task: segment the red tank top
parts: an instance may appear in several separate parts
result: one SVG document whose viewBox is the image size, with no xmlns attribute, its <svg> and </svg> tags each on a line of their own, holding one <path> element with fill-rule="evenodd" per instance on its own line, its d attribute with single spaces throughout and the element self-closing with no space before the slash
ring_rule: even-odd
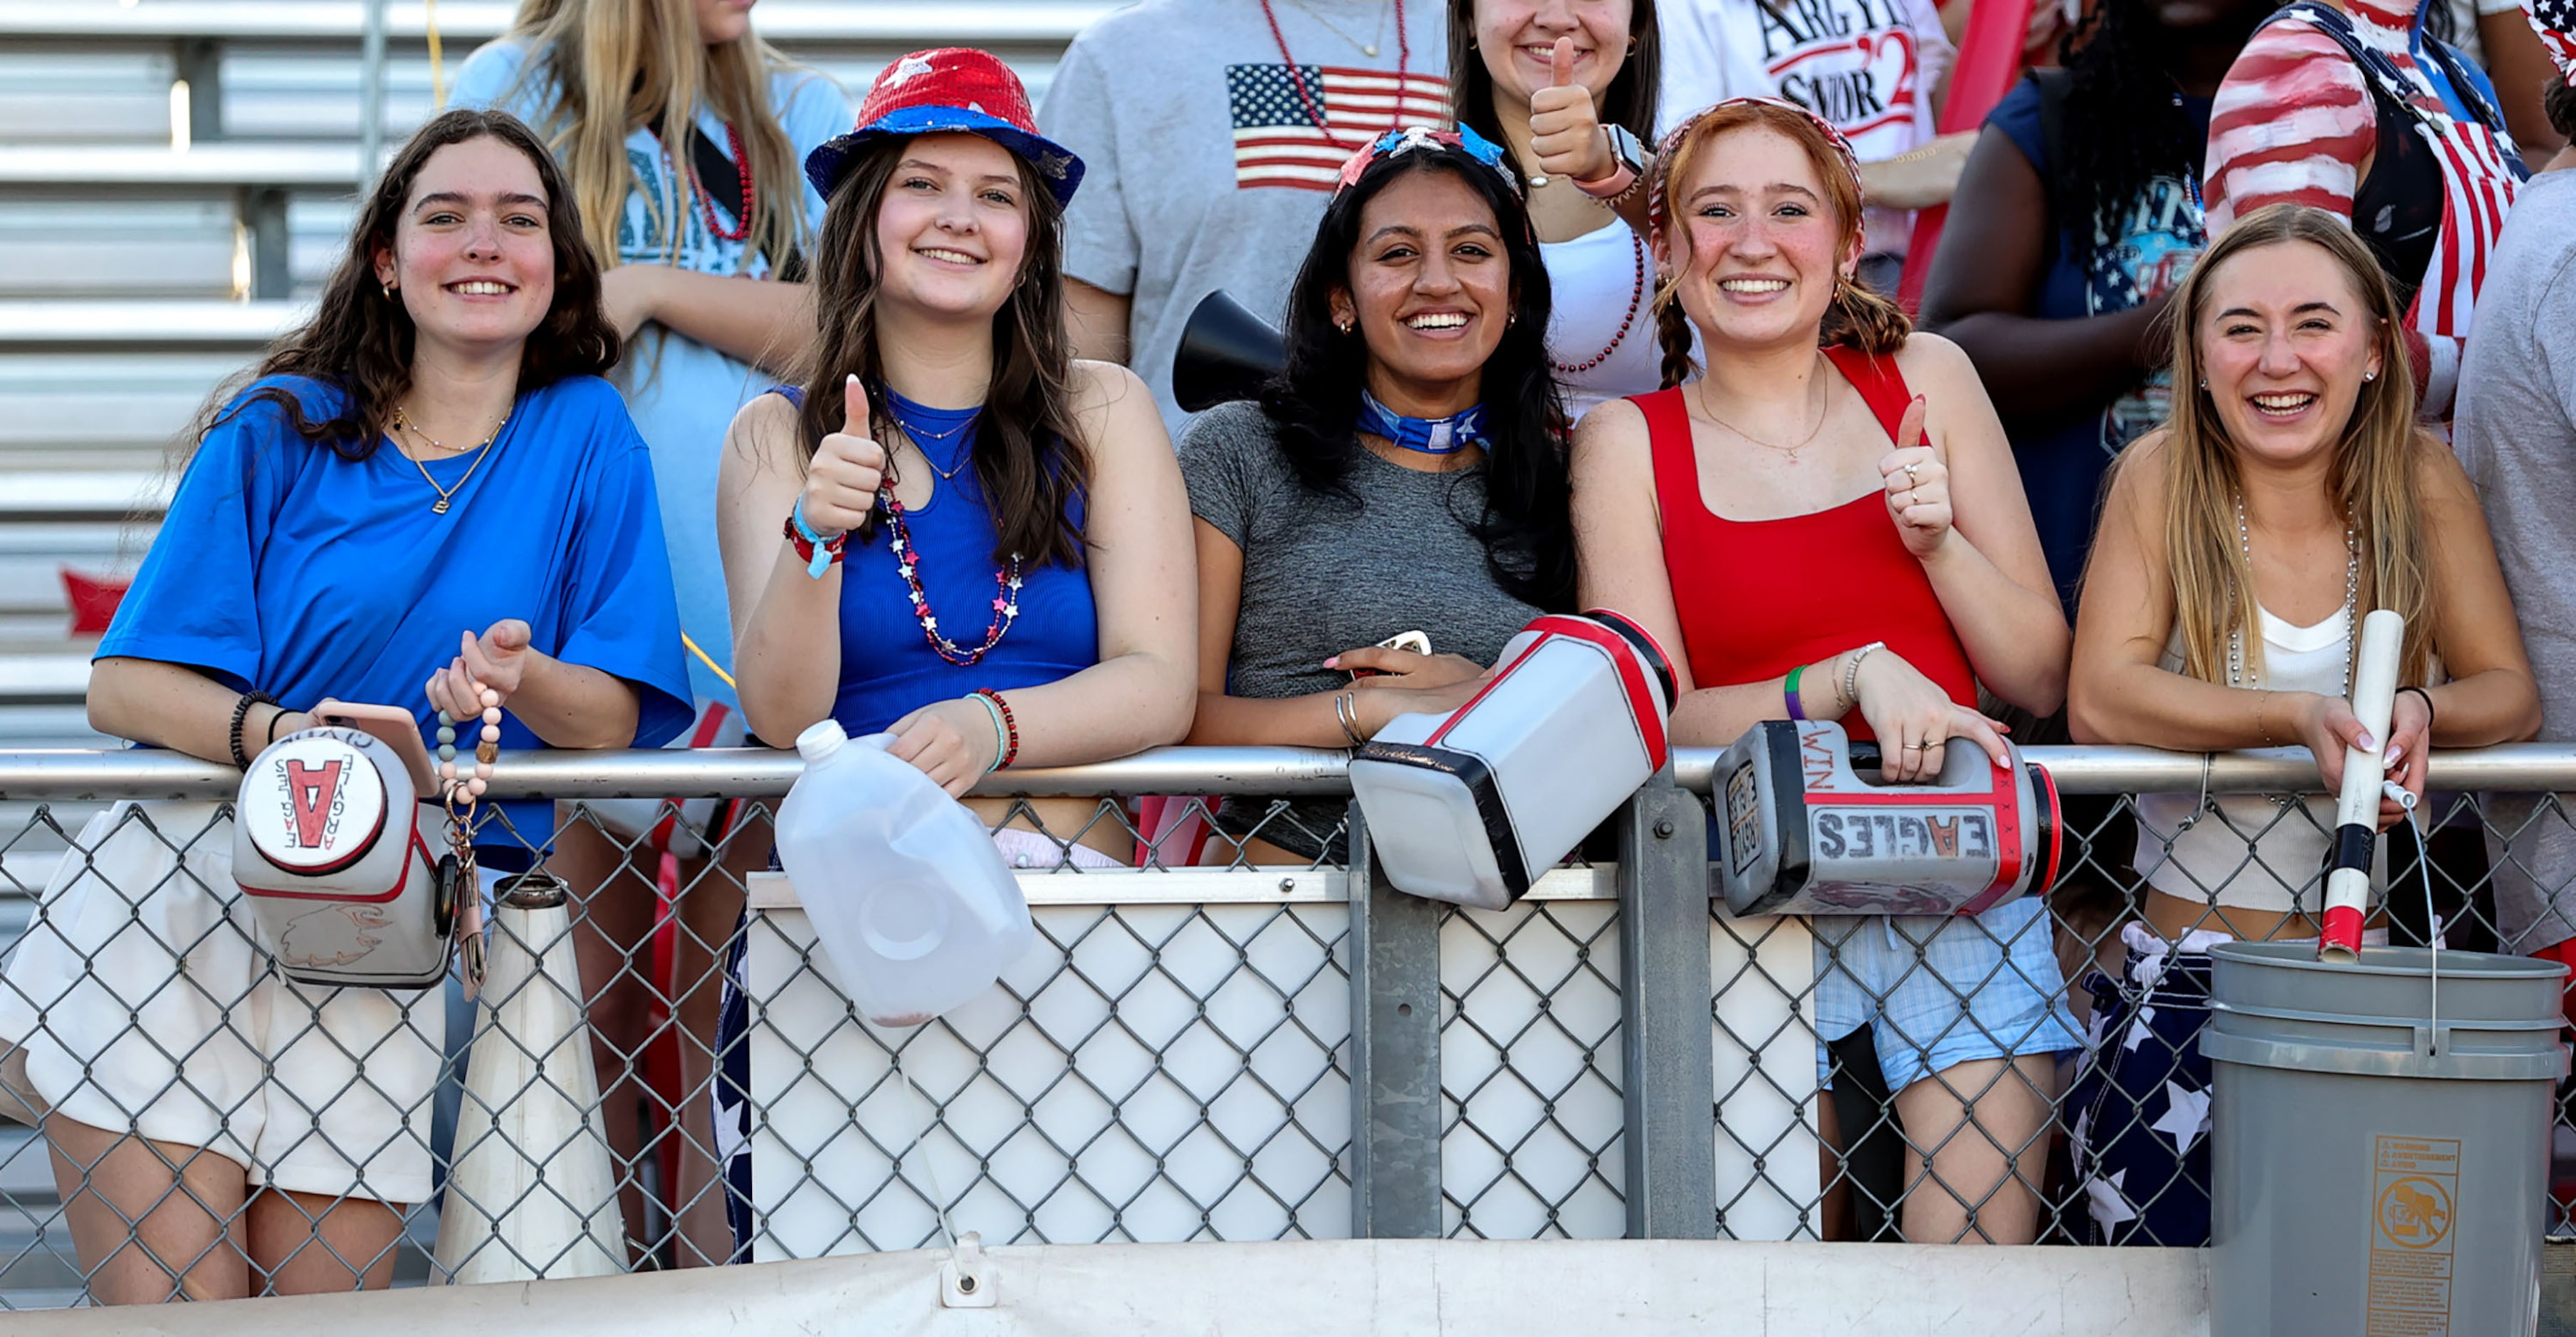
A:
<svg viewBox="0 0 2576 1337">
<path fill-rule="evenodd" d="M 1632 398 L 1647 422 L 1662 523 L 1663 552 L 1693 682 L 1702 687 L 1761 681 L 1878 639 L 1964 706 L 1976 707 L 1974 671 L 1926 574 L 1902 541 L 1878 491 L 1824 511 L 1761 521 L 1732 521 L 1713 514 L 1704 504 L 1687 408 L 1678 387 Z M 1912 395 L 1892 359 L 1875 359 L 1847 347 L 1822 350 L 1863 398 L 1893 442 Z M 1856 711 L 1844 723 L 1855 739 L 1872 736 Z"/>
</svg>

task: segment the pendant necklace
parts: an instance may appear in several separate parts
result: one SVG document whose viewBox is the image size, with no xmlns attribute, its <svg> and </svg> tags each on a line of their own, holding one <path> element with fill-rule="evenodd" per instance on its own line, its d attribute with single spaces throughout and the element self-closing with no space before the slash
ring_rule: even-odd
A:
<svg viewBox="0 0 2576 1337">
<path fill-rule="evenodd" d="M 433 514 L 443 515 L 449 512 L 454 498 L 466 485 L 488 455 L 499 434 L 510 418 L 506 412 L 480 445 L 473 448 L 474 456 L 464 473 L 453 487 L 442 487 L 426 467 L 425 461 L 416 458 L 412 460 L 424 480 L 439 497 L 431 508 Z M 393 413 L 393 425 L 440 451 L 454 453 L 453 449 L 430 437 L 411 420 L 403 407 L 397 403 Z"/>
</svg>

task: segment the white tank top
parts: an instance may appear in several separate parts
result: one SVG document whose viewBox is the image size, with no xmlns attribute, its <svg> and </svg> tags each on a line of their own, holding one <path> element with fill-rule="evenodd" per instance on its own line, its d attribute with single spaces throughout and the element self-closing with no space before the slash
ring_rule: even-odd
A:
<svg viewBox="0 0 2576 1337">
<path fill-rule="evenodd" d="M 1658 390 L 1661 359 L 1652 304 L 1655 277 L 1651 254 L 1633 229 L 1614 216 L 1603 226 L 1570 240 L 1539 245 L 1549 276 L 1553 302 L 1547 349 L 1570 416 L 1578 419 L 1591 408 L 1610 399 Z M 1573 373 L 1565 370 L 1597 361 L 1597 365 Z"/>
<path fill-rule="evenodd" d="M 2183 899 L 2262 911 L 2323 913 L 2323 863 L 2337 821 L 2334 797 L 2314 794 L 2301 803 L 2253 794 L 2220 795 L 2195 825 L 2182 829 L 2201 797 L 2196 791 L 2138 795 L 2139 832 L 2135 866 L 2153 888 Z M 2304 627 L 2291 625 L 2258 606 L 2263 660 L 2260 685 L 2269 690 L 2344 695 L 2351 636 L 2351 608 L 2345 607 L 2320 623 Z M 2178 630 L 2160 664 L 2179 673 L 2182 661 Z M 2373 895 L 2384 889 L 2385 850 L 2373 863 Z"/>
</svg>

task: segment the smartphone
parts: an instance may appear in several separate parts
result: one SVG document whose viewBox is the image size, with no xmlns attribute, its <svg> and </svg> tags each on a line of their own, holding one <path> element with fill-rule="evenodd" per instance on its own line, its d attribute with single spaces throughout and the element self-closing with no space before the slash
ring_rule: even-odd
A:
<svg viewBox="0 0 2576 1337">
<path fill-rule="evenodd" d="M 1377 647 L 1404 651 L 1427 656 L 1432 653 L 1431 644 L 1426 633 L 1417 629 L 1399 633 L 1377 643 Z M 1371 676 L 1380 676 L 1377 670 L 1357 669 L 1351 672 L 1350 677 L 1354 681 Z"/>
<path fill-rule="evenodd" d="M 320 724 L 355 728 L 371 734 L 392 747 L 411 774 L 417 796 L 429 802 L 436 793 L 435 772 L 417 720 L 402 708 L 324 699 L 310 712 Z M 471 750 L 460 747 L 460 756 Z"/>
</svg>

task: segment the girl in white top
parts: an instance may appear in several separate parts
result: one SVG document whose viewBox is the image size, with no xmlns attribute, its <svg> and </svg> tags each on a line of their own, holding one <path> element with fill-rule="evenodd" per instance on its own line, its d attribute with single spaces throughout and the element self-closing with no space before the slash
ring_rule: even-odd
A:
<svg viewBox="0 0 2576 1337">
<path fill-rule="evenodd" d="M 2412 388 L 2391 298 L 2372 259 L 2338 217 L 2286 204 L 2243 217 L 2208 252 L 2177 297 L 2172 418 L 2130 448 L 2117 466 L 2078 615 L 2069 720 L 2078 740 L 2209 751 L 2300 743 L 2314 752 L 2326 792 L 2338 785 L 2346 746 L 2386 749 L 2392 778 L 2420 796 L 2429 746 L 2480 746 L 2531 737 L 2539 722 L 2538 695 L 2477 497 L 2450 451 L 2411 423 Z M 2168 942 L 2200 929 L 2248 939 L 2312 936 L 2321 908 L 2316 879 L 2332 805 L 2277 820 L 2268 799 L 2234 799 L 2183 834 L 2192 802 L 2145 801 L 2138 864 L 2152 882 L 2143 917 Z M 2348 706 L 2350 647 L 2361 611 L 2389 607 L 2408 619 L 2398 694 L 2387 739 L 2369 738 Z"/>
<path fill-rule="evenodd" d="M 1655 273 L 1644 238 L 1644 161 L 1660 78 L 1655 0 L 1450 0 L 1452 103 L 1457 121 L 1507 148 L 1509 166 L 1529 184 L 1528 207 L 1555 298 L 1547 345 L 1570 420 L 1609 399 L 1655 391 L 1662 385 L 1652 306 Z"/>
</svg>

